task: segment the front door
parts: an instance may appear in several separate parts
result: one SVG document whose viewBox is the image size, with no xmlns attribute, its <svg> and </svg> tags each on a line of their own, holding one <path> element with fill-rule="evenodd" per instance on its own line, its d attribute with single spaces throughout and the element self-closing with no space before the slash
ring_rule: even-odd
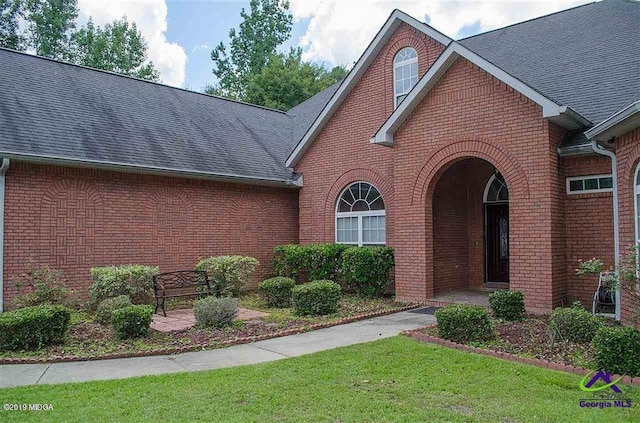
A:
<svg viewBox="0 0 640 423">
<path fill-rule="evenodd" d="M 485 209 L 486 217 L 486 262 L 487 282 L 494 282 L 509 283 L 509 219 L 508 204 L 487 204 Z"/>
</svg>

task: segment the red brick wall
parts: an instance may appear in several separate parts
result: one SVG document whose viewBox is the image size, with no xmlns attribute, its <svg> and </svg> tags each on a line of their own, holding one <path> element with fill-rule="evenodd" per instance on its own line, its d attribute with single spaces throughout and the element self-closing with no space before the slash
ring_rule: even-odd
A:
<svg viewBox="0 0 640 423">
<path fill-rule="evenodd" d="M 616 151 L 618 170 L 618 176 L 617 180 L 618 184 L 619 202 L 620 226 L 620 253 L 623 260 L 631 251 L 631 249 L 635 243 L 635 223 L 634 216 L 635 212 L 634 199 L 634 178 L 636 169 L 640 160 L 640 129 L 636 129 L 616 139 Z M 634 304 L 622 295 L 622 315 L 623 321 L 630 323 L 632 318 L 637 314 L 638 310 L 632 310 Z"/>
<path fill-rule="evenodd" d="M 28 164 L 12 162 L 6 177 L 5 230 L 5 276 L 4 297 L 7 302 L 15 293 L 15 287 L 10 282 L 11 278 L 25 271 L 29 262 L 62 270 L 75 289 L 86 290 L 90 283 L 89 268 L 96 266 L 133 263 L 159 266 L 162 271 L 192 269 L 200 257 L 228 254 L 252 255 L 261 262 L 255 281 L 272 273 L 272 250 L 275 245 L 298 242 L 298 207 L 296 190 L 164 177 Z"/>
<path fill-rule="evenodd" d="M 578 278 L 575 274 L 579 259 L 602 258 L 607 266 L 613 266 L 614 262 L 613 227 L 613 212 L 612 193 L 592 193 L 590 194 L 566 194 L 566 243 L 568 298 L 568 303 L 577 300 L 590 309 L 594 293 L 597 288 L 598 280 L 597 276 L 587 276 Z M 608 157 L 600 156 L 586 156 L 582 157 L 564 158 L 562 162 L 566 177 L 581 176 L 611 173 L 611 162 Z"/>
</svg>

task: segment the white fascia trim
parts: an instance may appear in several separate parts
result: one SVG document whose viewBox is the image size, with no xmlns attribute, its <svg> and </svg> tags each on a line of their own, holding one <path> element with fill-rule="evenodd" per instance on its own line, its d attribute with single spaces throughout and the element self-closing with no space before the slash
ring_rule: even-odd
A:
<svg viewBox="0 0 640 423">
<path fill-rule="evenodd" d="M 52 165 L 80 167 L 92 168 L 132 173 L 150 174 L 164 176 L 171 176 L 195 179 L 200 179 L 243 184 L 297 188 L 301 186 L 302 180 L 253 177 L 234 174 L 217 173 L 209 172 L 201 172 L 189 170 L 149 166 L 115 162 L 63 157 L 62 156 L 42 155 L 4 151 L 0 151 L 0 156 L 19 161 Z"/>
<path fill-rule="evenodd" d="M 401 11 L 396 9 L 391 14 L 383 26 L 369 45 L 322 111 L 297 145 L 286 161 L 286 167 L 291 168 L 297 164 L 316 137 L 361 78 L 369 66 L 375 59 L 397 27 L 403 22 L 413 27 L 446 46 L 450 44 L 452 40 L 436 30 Z"/>
<path fill-rule="evenodd" d="M 456 42 L 452 42 L 420 80 L 398 108 L 392 114 L 382 126 L 371 140 L 372 143 L 378 143 L 392 146 L 394 133 L 426 95 L 446 72 L 458 57 L 462 57 L 479 67 L 542 107 L 543 118 L 552 119 L 563 126 L 577 128 L 590 122 L 568 107 L 559 105 L 554 102 L 503 70 L 460 44 Z"/>
<path fill-rule="evenodd" d="M 606 141 L 614 137 L 627 132 L 637 125 L 640 125 L 640 112 L 640 99 L 615 113 L 611 116 L 593 127 L 584 133 L 588 139 L 594 139 L 598 141 Z M 633 117 L 637 117 L 637 122 L 625 122 Z"/>
</svg>

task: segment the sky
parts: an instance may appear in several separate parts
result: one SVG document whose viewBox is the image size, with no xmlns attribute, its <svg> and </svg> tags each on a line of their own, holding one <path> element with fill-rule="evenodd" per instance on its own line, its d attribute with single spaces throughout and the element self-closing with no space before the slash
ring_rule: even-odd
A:
<svg viewBox="0 0 640 423">
<path fill-rule="evenodd" d="M 290 0 L 294 23 L 291 39 L 281 47 L 285 51 L 292 46 L 303 47 L 303 59 L 324 64 L 328 67 L 340 64 L 350 67 L 359 57 L 393 10 L 397 8 L 428 24 L 452 38 L 458 39 L 590 2 L 583 0 L 528 1 L 524 0 L 467 0 L 461 1 L 417 0 L 384 1 L 372 0 Z M 81 24 L 92 17 L 95 23 L 101 25 L 126 15 L 129 20 L 135 21 L 148 43 L 148 54 L 161 75 L 161 81 L 166 84 L 198 91 L 215 82 L 210 55 L 212 48 L 221 42 L 227 43 L 229 29 L 238 26 L 241 21 L 240 13 L 242 8 L 249 9 L 249 1 L 229 0 L 78 0 Z"/>
</svg>

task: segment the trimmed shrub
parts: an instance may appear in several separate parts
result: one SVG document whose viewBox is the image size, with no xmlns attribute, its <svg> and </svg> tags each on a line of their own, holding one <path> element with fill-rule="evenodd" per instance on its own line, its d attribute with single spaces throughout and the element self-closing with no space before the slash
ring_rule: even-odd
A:
<svg viewBox="0 0 640 423">
<path fill-rule="evenodd" d="M 11 303 L 13 308 L 29 307 L 43 304 L 73 306 L 75 305 L 71 297 L 72 291 L 67 288 L 67 281 L 63 278 L 62 273 L 58 270 L 52 269 L 46 266 L 42 267 L 35 267 L 30 265 L 27 271 L 19 276 L 10 281 L 17 288 L 18 294 L 13 299 Z"/>
<path fill-rule="evenodd" d="M 454 304 L 438 309 L 435 313 L 437 324 L 438 336 L 445 339 L 460 343 L 477 342 L 487 340 L 494 336 L 494 332 L 486 310 L 481 306 L 466 304 Z"/>
<path fill-rule="evenodd" d="M 291 300 L 291 291 L 296 284 L 292 278 L 278 276 L 273 278 L 267 279 L 260 284 L 259 288 L 269 306 L 277 307 L 286 307 L 290 306 Z"/>
<path fill-rule="evenodd" d="M 343 284 L 353 289 L 359 295 L 369 297 L 373 297 L 382 296 L 389 282 L 389 273 L 394 265 L 394 252 L 392 247 L 350 247 L 343 252 L 342 257 L 342 280 Z"/>
<path fill-rule="evenodd" d="M 291 302 L 294 314 L 299 315 L 324 315 L 334 313 L 338 310 L 338 305 L 341 295 L 341 286 L 334 282 L 329 280 L 320 280 L 296 286 L 292 290 Z"/>
<path fill-rule="evenodd" d="M 525 309 L 523 293 L 518 291 L 500 290 L 489 294 L 489 302 L 496 318 L 503 319 L 509 321 L 516 321 L 520 320 L 524 317 Z"/>
<path fill-rule="evenodd" d="M 113 311 L 119 309 L 127 307 L 133 305 L 129 297 L 125 295 L 119 295 L 121 296 L 106 299 L 99 304 L 96 311 L 94 318 L 95 321 L 103 325 L 110 324 L 112 320 L 112 315 Z"/>
<path fill-rule="evenodd" d="M 342 271 L 342 253 L 350 247 L 344 244 L 334 244 L 311 244 L 302 247 L 304 252 L 304 262 L 308 273 L 309 281 L 320 280 L 329 280 L 336 281 L 340 280 Z"/>
<path fill-rule="evenodd" d="M 640 331 L 631 327 L 618 326 L 612 327 L 602 326 L 597 331 L 593 339 L 594 351 L 594 361 L 597 369 L 603 370 L 622 375 L 634 376 L 640 376 Z"/>
<path fill-rule="evenodd" d="M 204 327 L 208 327 L 219 328 L 233 324 L 237 317 L 239 300 L 235 298 L 224 298 L 208 297 L 194 302 L 194 312 L 195 318 L 199 326 Z"/>
<path fill-rule="evenodd" d="M 574 306 L 565 308 L 557 308 L 552 311 L 549 321 L 549 327 L 551 334 L 552 342 L 560 341 L 564 340 L 579 343 L 584 343 L 591 342 L 596 332 L 602 325 L 602 320 L 594 316 L 588 311 L 581 307 Z"/>
<path fill-rule="evenodd" d="M 210 280 L 211 285 L 217 296 L 224 297 L 237 297 L 244 288 L 250 281 L 253 274 L 259 263 L 255 258 L 235 255 L 233 256 L 223 256 L 206 258 L 199 261 L 196 265 L 196 269 L 206 271 Z"/>
<path fill-rule="evenodd" d="M 274 271 L 277 276 L 282 276 L 291 278 L 299 282 L 299 274 L 307 268 L 306 251 L 303 246 L 296 244 L 289 244 L 274 247 Z"/>
<path fill-rule="evenodd" d="M 148 305 L 133 305 L 114 310 L 112 314 L 112 325 L 119 339 L 128 339 L 147 336 L 150 325 L 152 321 L 153 307 Z"/>
<path fill-rule="evenodd" d="M 0 314 L 0 350 L 17 350 L 36 349 L 54 343 L 62 341 L 69 327 L 70 321 L 70 310 L 60 305 L 38 305 L 40 306 L 26 307 L 13 311 Z"/>
<path fill-rule="evenodd" d="M 127 295 L 133 304 L 150 304 L 153 300 L 153 275 L 159 274 L 159 268 L 150 266 L 138 265 L 124 265 L 122 266 L 96 267 L 91 269 L 92 283 L 89 292 L 92 306 L 94 307 L 106 299 L 116 297 L 122 295 Z"/>
</svg>

